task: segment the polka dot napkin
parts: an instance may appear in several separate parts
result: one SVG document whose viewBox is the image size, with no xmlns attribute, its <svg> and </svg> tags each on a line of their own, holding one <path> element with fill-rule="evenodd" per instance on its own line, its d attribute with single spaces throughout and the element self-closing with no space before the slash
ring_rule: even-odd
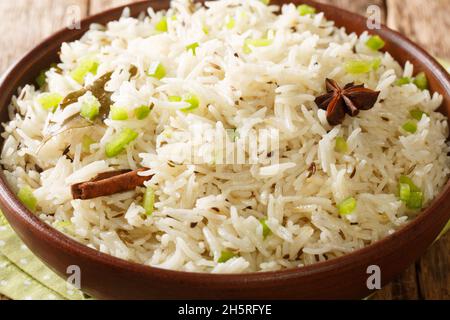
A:
<svg viewBox="0 0 450 320">
<path fill-rule="evenodd" d="M 47 267 L 36 257 L 31 252 L 21 241 L 8 224 L 4 217 L 0 212 L 0 293 L 12 299 L 23 300 L 51 300 L 74 299 L 85 299 L 84 295 L 78 290 L 59 277 Z"/>
<path fill-rule="evenodd" d="M 14 232 L 0 211 L 0 293 L 12 299 L 23 300 L 57 300 L 70 299 L 76 300 L 87 298 L 82 292 L 72 287 L 48 268 L 36 257 L 31 252 L 22 242 Z M 445 61 L 439 60 L 447 69 L 450 73 L 450 63 Z M 439 237 L 450 230 L 450 222 L 449 222 Z"/>
</svg>

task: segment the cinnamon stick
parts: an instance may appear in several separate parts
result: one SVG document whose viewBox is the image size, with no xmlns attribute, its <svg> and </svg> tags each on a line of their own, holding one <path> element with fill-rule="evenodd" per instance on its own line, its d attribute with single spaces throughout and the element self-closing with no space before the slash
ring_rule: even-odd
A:
<svg viewBox="0 0 450 320">
<path fill-rule="evenodd" d="M 144 186 L 144 182 L 150 180 L 153 176 L 139 176 L 138 173 L 148 170 L 147 167 L 133 171 L 129 170 L 123 170 L 101 173 L 89 181 L 72 185 L 71 189 L 72 193 L 73 199 L 79 199 L 84 200 L 93 199 L 98 197 L 109 196 L 115 194 L 133 190 L 137 187 Z"/>
</svg>

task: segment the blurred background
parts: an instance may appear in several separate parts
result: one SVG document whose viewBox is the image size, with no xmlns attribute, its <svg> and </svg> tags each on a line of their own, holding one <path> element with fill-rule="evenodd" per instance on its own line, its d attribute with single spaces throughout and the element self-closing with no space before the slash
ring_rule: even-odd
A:
<svg viewBox="0 0 450 320">
<path fill-rule="evenodd" d="M 138 0 L 4 0 L 0 0 L 0 47 L 1 51 L 0 62 L 0 73 L 4 72 L 11 62 L 50 34 L 66 25 L 68 8 L 75 5 L 79 8 L 79 12 L 82 17 L 99 12 L 108 8 L 115 7 Z M 450 30 L 450 0 L 322 0 L 318 1 L 329 3 L 366 16 L 368 5 L 377 5 L 381 9 L 383 22 L 390 27 L 399 31 L 418 43 L 436 56 L 450 61 L 450 38 L 448 34 Z"/>
<path fill-rule="evenodd" d="M 69 16 L 78 15 L 82 18 L 104 10 L 141 0 L 0 0 L 0 74 L 6 71 L 11 64 L 46 37 L 57 30 L 65 27 L 71 21 Z M 380 9 L 382 22 L 391 28 L 397 30 L 419 44 L 436 57 L 450 61 L 450 38 L 448 34 L 450 30 L 450 0 L 318 0 L 318 1 L 332 4 L 363 15 L 367 15 L 367 8 L 371 5 L 377 5 Z M 374 295 L 371 299 L 450 299 L 450 232 L 433 245 L 421 259 L 407 269 L 403 275 Z M 0 299 L 7 299 L 7 297 L 0 295 Z M 0 271 L 0 282 L 3 275 Z"/>
</svg>

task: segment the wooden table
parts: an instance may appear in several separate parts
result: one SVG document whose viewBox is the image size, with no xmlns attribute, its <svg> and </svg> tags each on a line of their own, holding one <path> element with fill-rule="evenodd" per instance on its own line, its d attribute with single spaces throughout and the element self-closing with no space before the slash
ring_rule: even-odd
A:
<svg viewBox="0 0 450 320">
<path fill-rule="evenodd" d="M 132 2 L 131 0 L 15 0 L 1 0 L 0 5 L 0 75 L 19 57 L 54 31 L 63 28 L 67 23 L 67 12 L 78 12 L 82 17 L 99 12 L 106 9 Z M 450 39 L 447 34 L 450 30 L 450 20 L 447 15 L 450 10 L 450 0 L 338 0 L 319 0 L 324 2 L 328 2 L 365 15 L 368 5 L 374 4 L 379 6 L 385 23 L 410 37 L 436 56 L 450 60 Z M 372 299 L 450 299 L 450 234 L 448 234 L 432 246 L 421 259 L 407 269 L 400 277 L 377 293 Z"/>
</svg>

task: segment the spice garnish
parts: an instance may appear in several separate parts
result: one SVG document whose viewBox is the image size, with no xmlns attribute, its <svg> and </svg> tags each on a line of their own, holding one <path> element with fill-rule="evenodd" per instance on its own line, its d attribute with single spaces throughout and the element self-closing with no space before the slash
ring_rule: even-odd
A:
<svg viewBox="0 0 450 320">
<path fill-rule="evenodd" d="M 113 72 L 108 72 L 99 78 L 91 85 L 74 92 L 68 94 L 63 100 L 59 106 L 63 109 L 71 104 L 76 103 L 81 96 L 85 95 L 89 91 L 96 97 L 99 102 L 101 106 L 100 110 L 100 114 L 102 118 L 106 118 L 109 111 L 109 108 L 112 103 L 111 100 L 111 93 L 105 91 L 105 87 L 106 83 L 110 81 Z"/>
<path fill-rule="evenodd" d="M 350 176 L 350 179 L 353 179 L 356 174 L 356 167 L 355 167 L 352 172 Z"/>
<path fill-rule="evenodd" d="M 368 110 L 374 107 L 380 93 L 379 91 L 375 91 L 364 87 L 364 84 L 356 85 L 354 83 L 350 83 L 341 88 L 337 82 L 331 79 L 326 79 L 326 85 L 327 93 L 316 98 L 315 101 L 319 108 L 327 111 L 327 119 L 330 125 L 337 125 L 343 122 L 346 113 L 352 117 L 357 116 L 360 110 Z"/>
<path fill-rule="evenodd" d="M 74 161 L 70 155 L 71 148 L 71 144 L 70 146 L 69 144 L 63 152 L 62 155 L 64 156 L 73 163 L 73 161 Z"/>
<path fill-rule="evenodd" d="M 136 170 L 121 170 L 102 173 L 98 175 L 90 181 L 74 184 L 71 188 L 73 199 L 79 199 L 84 200 L 93 199 L 98 197 L 109 196 L 115 194 L 133 190 L 137 187 L 144 186 L 144 182 L 150 180 L 153 176 L 140 176 L 139 173 L 149 169 L 143 168 Z"/>
<path fill-rule="evenodd" d="M 316 169 L 316 164 L 313 162 L 308 169 L 309 174 L 308 174 L 307 178 L 311 178 L 316 172 L 317 168 Z"/>
</svg>

